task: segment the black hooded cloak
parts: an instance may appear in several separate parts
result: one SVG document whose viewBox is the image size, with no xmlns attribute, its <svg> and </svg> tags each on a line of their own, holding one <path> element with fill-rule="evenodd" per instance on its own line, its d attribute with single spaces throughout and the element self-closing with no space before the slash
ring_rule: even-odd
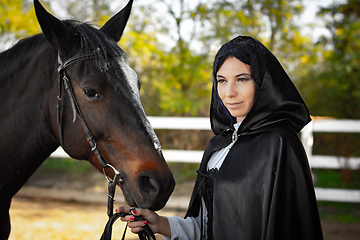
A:
<svg viewBox="0 0 360 240">
<path fill-rule="evenodd" d="M 245 118 L 237 132 L 238 138 L 230 150 L 216 176 L 213 196 L 213 239 L 268 240 L 302 240 L 323 239 L 321 227 L 310 169 L 306 155 L 298 134 L 305 125 L 311 121 L 308 110 L 297 90 L 277 59 L 268 49 L 255 39 L 248 37 L 240 36 L 233 40 L 238 42 L 247 41 L 253 42 L 260 54 L 257 63 L 262 65 L 264 71 L 258 75 L 263 79 L 255 79 L 256 84 L 255 101 L 251 110 Z M 232 120 L 223 112 L 219 111 L 218 96 L 214 83 L 212 97 L 210 115 L 212 129 L 215 134 L 206 148 L 199 169 L 199 173 L 205 173 L 209 159 L 214 152 L 223 148 L 230 144 L 232 140 L 232 135 L 235 130 L 232 125 Z M 195 217 L 199 215 L 201 200 L 199 196 L 200 182 L 198 175 L 186 216 Z M 217 61 L 220 56 L 216 56 L 214 64 L 214 70 Z"/>
</svg>

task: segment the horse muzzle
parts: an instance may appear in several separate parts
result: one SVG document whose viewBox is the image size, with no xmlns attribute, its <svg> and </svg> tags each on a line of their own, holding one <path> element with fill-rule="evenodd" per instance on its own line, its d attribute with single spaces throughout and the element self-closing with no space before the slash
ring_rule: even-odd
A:
<svg viewBox="0 0 360 240">
<path fill-rule="evenodd" d="M 155 211 L 162 209 L 166 204 L 175 187 L 175 181 L 172 175 L 158 177 L 157 174 L 150 172 L 140 172 L 136 177 L 136 181 L 127 181 L 125 176 L 124 182 L 120 183 L 125 199 L 128 204 L 133 207 L 137 207 L 149 209 Z"/>
</svg>

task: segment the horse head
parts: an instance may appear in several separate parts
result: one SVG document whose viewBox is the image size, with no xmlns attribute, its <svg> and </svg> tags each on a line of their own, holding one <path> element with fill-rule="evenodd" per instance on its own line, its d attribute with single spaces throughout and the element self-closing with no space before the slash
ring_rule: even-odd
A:
<svg viewBox="0 0 360 240">
<path fill-rule="evenodd" d="M 129 205 L 156 210 L 160 209 L 164 206 L 172 192 L 175 184 L 172 174 L 163 158 L 159 141 L 146 116 L 140 101 L 140 83 L 136 73 L 126 62 L 124 53 L 117 44 L 121 37 L 130 14 L 132 0 L 118 13 L 98 29 L 88 24 L 71 21 L 61 21 L 46 11 L 38 1 L 34 0 L 36 14 L 43 33 L 58 55 L 57 63 L 64 68 L 60 71 L 69 81 L 74 96 L 76 107 L 68 95 L 62 94 L 57 97 L 61 98 L 60 115 L 55 106 L 51 106 L 51 119 L 53 131 L 59 143 L 72 158 L 88 161 L 101 171 L 105 170 L 105 174 L 110 178 L 114 178 L 114 171 L 110 168 L 106 168 L 95 155 L 88 143 L 89 137 L 81 124 L 85 124 L 92 136 L 97 149 L 101 150 L 101 158 L 105 159 L 112 166 L 119 171 L 121 180 L 119 184 L 123 192 L 125 199 Z M 66 91 L 62 84 L 60 79 L 59 92 Z M 57 81 L 58 76 L 54 70 L 53 80 Z M 76 117 L 74 110 L 75 106 L 79 111 Z"/>
</svg>

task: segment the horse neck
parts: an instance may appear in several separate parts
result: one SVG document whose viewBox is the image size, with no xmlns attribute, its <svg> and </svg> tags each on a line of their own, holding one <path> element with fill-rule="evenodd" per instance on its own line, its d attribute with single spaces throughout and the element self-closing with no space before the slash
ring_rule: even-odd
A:
<svg viewBox="0 0 360 240">
<path fill-rule="evenodd" d="M 56 139 L 52 130 L 53 120 L 51 108 L 55 108 L 56 113 L 56 76 L 56 50 L 49 45 L 43 42 L 37 46 L 32 46 L 33 48 L 16 56 L 16 51 L 21 47 L 17 46 L 0 55 L 0 63 L 8 62 L 0 65 L 0 112 L 2 112 L 0 120 L 0 127 L 2 135 L 0 139 L 0 158 L 1 166 L 6 174 L 0 174 L 0 180 L 2 187 L 6 186 L 6 183 L 18 185 L 18 189 L 41 164 L 58 146 Z M 11 64 L 17 64 L 17 68 Z"/>
</svg>

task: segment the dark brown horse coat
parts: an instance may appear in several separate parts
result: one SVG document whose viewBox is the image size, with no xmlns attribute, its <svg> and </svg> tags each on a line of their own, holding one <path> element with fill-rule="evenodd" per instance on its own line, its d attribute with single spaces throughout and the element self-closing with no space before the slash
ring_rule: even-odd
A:
<svg viewBox="0 0 360 240">
<path fill-rule="evenodd" d="M 305 152 L 297 134 L 310 120 L 307 108 L 295 87 L 273 54 L 257 40 L 253 39 L 262 54 L 266 70 L 257 94 L 253 107 L 237 131 L 238 139 L 229 152 L 216 177 L 214 189 L 213 208 L 213 239 L 219 239 L 264 240 L 297 239 L 309 240 L 314 239 L 323 239 L 321 227 L 311 174 Z M 234 130 L 230 121 L 219 114 L 214 105 L 215 93 L 213 88 L 211 112 L 212 131 L 216 134 L 210 141 L 205 151 L 199 171 L 205 172 L 209 160 L 213 152 L 222 148 L 231 143 Z M 200 186 L 200 181 L 198 176 L 186 216 L 198 217 L 201 202 L 198 194 Z M 249 37 L 240 37 L 236 41 L 249 40 Z"/>
</svg>

